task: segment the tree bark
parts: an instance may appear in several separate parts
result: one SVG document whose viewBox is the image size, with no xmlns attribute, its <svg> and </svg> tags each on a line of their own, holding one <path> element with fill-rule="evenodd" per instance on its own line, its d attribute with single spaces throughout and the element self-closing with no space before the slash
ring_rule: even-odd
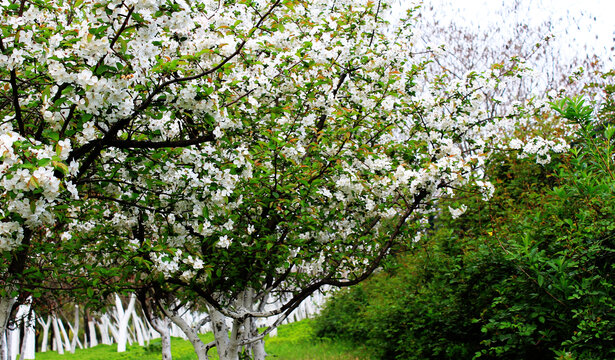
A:
<svg viewBox="0 0 615 360">
<path fill-rule="evenodd" d="M 193 346 L 195 351 L 197 355 L 198 360 L 208 360 L 207 347 L 198 336 L 197 332 L 191 327 L 179 316 L 166 309 L 161 306 L 161 307 L 167 318 L 168 318 L 183 331 Z M 226 360 L 221 357 L 220 355 L 220 360 Z"/>
<path fill-rule="evenodd" d="M 144 327 L 142 321 L 137 314 L 135 309 L 133 307 L 133 312 L 132 310 L 131 314 L 133 321 L 135 332 L 136 339 L 139 346 L 145 346 L 145 332 Z"/>
<path fill-rule="evenodd" d="M 60 355 L 64 354 L 64 350 L 63 343 L 61 337 L 60 330 L 58 324 L 58 320 L 55 314 L 53 314 L 52 317 L 52 322 L 54 333 L 54 343 L 56 347 L 57 351 Z"/>
<path fill-rule="evenodd" d="M 99 322 L 97 322 L 101 335 L 101 340 L 102 344 L 109 345 L 112 343 L 109 334 L 109 317 L 107 314 L 103 314 L 101 317 Z"/>
<path fill-rule="evenodd" d="M 6 333 L 7 337 L 7 360 L 15 360 L 17 356 L 17 352 L 19 348 L 20 334 L 19 329 L 16 325 L 16 327 L 7 329 Z"/>
<path fill-rule="evenodd" d="M 211 307 L 209 312 L 211 319 L 217 350 L 220 360 L 238 360 L 238 356 L 239 350 L 236 345 L 236 341 L 234 348 L 229 337 L 229 330 L 227 325 L 225 316 L 217 310 Z M 232 332 L 230 336 L 234 336 Z"/>
<path fill-rule="evenodd" d="M 43 332 L 41 345 L 40 352 L 45 352 L 47 351 L 48 341 L 49 331 L 52 321 L 50 316 L 48 314 L 46 322 L 45 320 L 44 322 L 43 320 L 39 318 L 38 320 L 39 324 L 43 327 Z"/>
<path fill-rule="evenodd" d="M 4 333 L 0 334 L 0 360 L 6 360 L 6 354 L 7 350 L 6 341 L 6 332 L 2 332 Z"/>
<path fill-rule="evenodd" d="M 89 334 L 88 341 L 89 339 L 88 346 L 90 347 L 94 347 L 98 345 L 98 341 L 97 340 L 95 323 L 93 320 L 89 320 L 88 323 L 88 330 L 89 328 L 88 336 Z"/>
<path fill-rule="evenodd" d="M 128 322 L 135 304 L 136 297 L 133 293 L 130 297 L 129 304 L 124 312 L 123 306 L 121 300 L 117 294 L 115 295 L 116 301 L 116 308 L 118 315 L 118 325 L 117 348 L 117 352 L 126 352 L 126 343 L 128 339 Z"/>
<path fill-rule="evenodd" d="M 61 319 L 59 318 L 57 318 L 57 323 L 60 331 L 62 335 L 62 337 L 64 341 L 64 348 L 69 350 L 70 352 L 70 348 L 71 346 L 69 338 L 63 323 Z"/>
<path fill-rule="evenodd" d="M 4 335 L 6 331 L 10 318 L 13 307 L 17 299 L 10 297 L 0 297 L 0 336 Z M 10 286 L 7 290 L 7 294 L 11 294 L 11 289 Z"/>
<path fill-rule="evenodd" d="M 73 355 L 75 351 L 77 346 L 78 340 L 78 335 L 80 323 L 79 313 L 79 309 L 78 305 L 74 305 L 74 326 L 68 325 L 70 326 L 73 333 L 73 336 L 70 345 L 70 351 Z"/>
<path fill-rule="evenodd" d="M 35 359 L 35 327 L 36 325 L 35 314 L 33 310 L 32 311 L 29 303 L 23 307 L 24 309 L 22 317 L 23 330 L 23 339 L 20 351 L 20 360 Z"/>
<path fill-rule="evenodd" d="M 162 319 L 156 318 L 152 318 L 151 324 L 154 328 L 161 336 L 162 352 L 162 360 L 172 360 L 171 345 L 171 341 L 170 330 L 171 320 L 167 317 Z"/>
</svg>

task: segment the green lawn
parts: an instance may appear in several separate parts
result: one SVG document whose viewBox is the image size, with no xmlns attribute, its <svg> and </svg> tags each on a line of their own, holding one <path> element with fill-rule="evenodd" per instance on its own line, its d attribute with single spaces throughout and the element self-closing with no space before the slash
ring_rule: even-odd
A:
<svg viewBox="0 0 615 360">
<path fill-rule="evenodd" d="M 328 340 L 324 341 L 314 337 L 312 328 L 308 319 L 299 322 L 280 326 L 278 330 L 278 336 L 266 339 L 266 349 L 269 359 L 284 360 L 365 360 L 371 359 L 365 349 L 357 349 L 348 344 Z M 150 346 L 141 347 L 135 344 L 128 346 L 127 351 L 123 353 L 116 353 L 116 345 L 100 345 L 93 348 L 82 350 L 76 350 L 75 354 L 66 353 L 60 356 L 56 352 L 36 353 L 36 360 L 118 360 L 122 359 L 129 360 L 157 360 L 161 358 L 160 351 L 160 339 L 150 341 Z M 192 346 L 189 342 L 178 338 L 172 338 L 172 346 L 173 360 L 191 360 L 196 359 Z M 213 334 L 209 333 L 201 336 L 205 343 L 213 341 Z M 218 359 L 215 349 L 209 352 L 210 359 Z"/>
</svg>

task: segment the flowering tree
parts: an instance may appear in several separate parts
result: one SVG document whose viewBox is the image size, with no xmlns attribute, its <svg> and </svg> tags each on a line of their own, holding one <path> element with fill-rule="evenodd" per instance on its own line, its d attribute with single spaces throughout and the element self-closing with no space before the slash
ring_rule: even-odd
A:
<svg viewBox="0 0 615 360">
<path fill-rule="evenodd" d="M 4 329 L 15 296 L 21 292 L 28 259 L 39 259 L 39 249 L 49 242 L 69 248 L 75 255 L 57 262 L 83 279 L 97 278 L 86 291 L 92 296 L 101 278 L 126 280 L 135 288 L 147 288 L 183 303 L 199 304 L 208 310 L 221 359 L 236 359 L 244 347 L 259 343 L 263 336 L 256 331 L 254 319 L 278 316 L 270 330 L 311 294 L 325 285 L 344 286 L 363 281 L 395 247 L 414 237 L 442 196 L 452 196 L 460 185 L 475 184 L 489 197 L 492 186 L 481 179 L 480 165 L 496 150 L 522 149 L 546 157 L 550 149 L 563 150 L 564 142 L 537 138 L 526 144 L 512 137 L 512 131 L 534 112 L 517 105 L 508 116 L 491 116 L 478 106 L 484 89 L 496 87 L 503 77 L 473 72 L 453 81 L 425 74 L 425 60 L 413 53 L 409 21 L 390 34 L 380 14 L 388 7 L 384 2 L 279 0 L 273 1 L 38 1 L 1 2 L 0 74 L 2 181 L 1 243 L 4 257 L 11 260 L 2 270 L 4 287 L 0 302 L 0 331 Z M 181 322 L 170 302 L 158 301 L 162 309 L 174 321 Z M 196 340 L 195 347 L 200 359 L 206 358 L 206 346 Z M 252 346 L 255 358 L 265 357 L 263 346 Z M 507 76 L 524 70 L 513 66 Z"/>
</svg>

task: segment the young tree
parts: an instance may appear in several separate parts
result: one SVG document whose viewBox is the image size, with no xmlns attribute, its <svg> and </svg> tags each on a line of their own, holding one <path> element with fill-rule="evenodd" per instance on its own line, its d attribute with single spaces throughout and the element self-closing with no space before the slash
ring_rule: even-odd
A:
<svg viewBox="0 0 615 360">
<path fill-rule="evenodd" d="M 412 51 L 410 21 L 390 33 L 381 17 L 387 6 L 384 2 L 279 0 L 273 1 L 48 1 L 1 3 L 0 76 L 2 171 L 2 250 L 8 264 L 2 268 L 4 285 L 0 303 L 0 333 L 4 328 L 16 295 L 29 286 L 27 264 L 47 249 L 48 256 L 78 279 L 83 279 L 90 294 L 111 278 L 118 287 L 149 287 L 174 296 L 182 303 L 197 303 L 209 310 L 221 359 L 236 359 L 244 347 L 261 340 L 253 319 L 279 315 L 278 323 L 313 292 L 326 285 L 345 286 L 360 282 L 372 273 L 392 250 L 414 235 L 440 198 L 467 183 L 477 183 L 488 195 L 492 187 L 481 179 L 481 165 L 494 151 L 525 146 L 511 132 L 531 111 L 518 106 L 507 116 L 490 116 L 478 107 L 483 89 L 496 87 L 503 77 L 470 72 L 455 82 L 425 73 L 425 61 Z M 538 137 L 523 149 L 546 156 L 550 149 L 563 150 L 565 143 Z M 49 242 L 68 249 L 72 256 L 49 250 Z M 516 76 L 521 69 L 514 64 L 504 76 Z M 252 350 L 258 359 L 265 356 L 261 348 Z M 270 307 L 271 297 L 281 306 Z M 232 323 L 230 338 L 226 322 Z"/>
</svg>

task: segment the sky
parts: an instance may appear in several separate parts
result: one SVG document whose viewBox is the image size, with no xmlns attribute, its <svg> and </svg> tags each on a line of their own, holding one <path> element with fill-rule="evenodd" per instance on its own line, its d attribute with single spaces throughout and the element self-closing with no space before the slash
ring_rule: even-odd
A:
<svg viewBox="0 0 615 360">
<path fill-rule="evenodd" d="M 608 67 L 615 67 L 615 50 L 611 49 L 615 46 L 615 0 L 424 0 L 424 15 L 436 17 L 441 23 L 454 22 L 458 25 L 465 26 L 471 29 L 484 29 L 496 26 L 503 28 L 519 23 L 535 27 L 547 22 L 551 23 L 551 33 L 556 36 L 553 45 L 561 49 L 563 56 L 578 56 L 586 53 L 599 55 Z M 419 1 L 398 0 L 394 14 L 404 13 L 400 11 Z M 518 11 L 511 12 L 505 9 L 510 9 L 515 2 L 519 3 Z M 433 10 L 428 9 L 433 5 Z"/>
</svg>

